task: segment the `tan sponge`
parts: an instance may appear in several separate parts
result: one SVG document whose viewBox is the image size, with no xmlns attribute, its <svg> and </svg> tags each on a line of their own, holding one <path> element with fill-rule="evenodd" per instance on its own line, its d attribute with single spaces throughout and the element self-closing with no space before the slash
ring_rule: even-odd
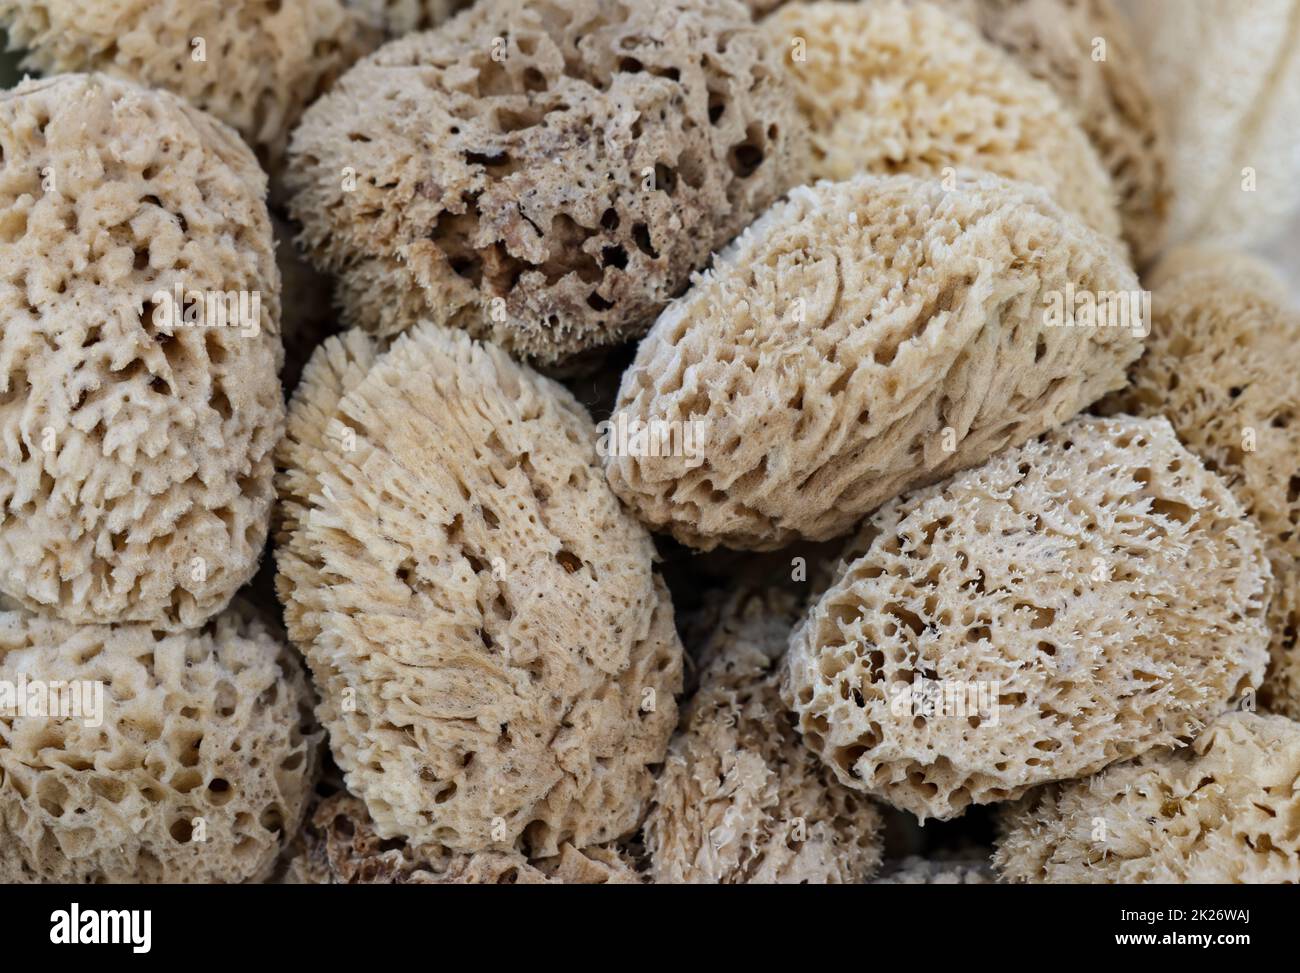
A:
<svg viewBox="0 0 1300 973">
<path fill-rule="evenodd" d="M 237 134 L 176 97 L 101 76 L 67 75 L 23 84 L 0 94 L 0 447 L 0 590 L 30 607 L 84 623 L 140 622 L 172 628 L 197 626 L 221 609 L 254 572 L 265 541 L 273 494 L 272 450 L 283 430 L 284 408 L 277 373 L 281 357 L 279 281 L 260 168 Z"/>
<path fill-rule="evenodd" d="M 347 322 L 387 336 L 426 318 L 490 338 L 517 355 L 550 364 L 585 350 L 638 337 L 699 266 L 787 188 L 807 177 L 805 140 L 779 60 L 736 0 L 673 0 L 652 4 L 607 0 L 484 0 L 435 30 L 393 41 L 352 69 L 306 115 L 293 140 L 292 209 L 315 261 L 340 277 L 340 300 Z"/>
<path fill-rule="evenodd" d="M 1186 749 L 1153 751 L 1135 761 L 1112 767 L 1096 777 L 1043 788 L 1006 810 L 994 862 L 1005 878 L 1022 882 L 1139 884 L 1300 883 L 1300 839 L 1295 824 L 1300 815 L 1300 723 L 1281 717 L 1241 712 L 1221 716 Z"/>
<path fill-rule="evenodd" d="M 825 540 L 847 532 L 878 505 L 908 489 L 933 481 L 1056 426 L 1124 381 L 1124 368 L 1142 353 L 1142 317 L 1078 316 L 1072 296 L 1135 295 L 1139 283 L 1116 246 L 1063 212 L 1041 189 L 984 175 L 959 178 L 948 191 L 939 180 L 872 176 L 796 189 L 714 259 L 714 267 L 660 317 L 623 378 L 606 467 L 611 486 L 645 522 L 693 546 L 774 549 L 798 539 Z"/>
<path fill-rule="evenodd" d="M 100 883 L 105 882 L 258 882 L 268 877 L 287 838 L 297 832 L 310 791 L 321 737 L 312 720 L 310 687 L 296 655 L 242 607 L 222 613 L 201 630 L 172 634 L 141 626 L 76 626 L 21 611 L 0 611 L 0 685 L 14 688 L 15 699 L 0 694 L 0 882 Z M 61 685 L 57 705 L 50 694 Z"/>
<path fill-rule="evenodd" d="M 867 0 L 857 3 L 823 0 L 784 5 L 762 23 L 772 47 L 783 54 L 794 83 L 799 107 L 811 130 L 814 177 L 842 180 L 859 173 L 941 176 L 960 168 L 977 169 L 1042 186 L 1064 207 L 1107 236 L 1119 236 L 1120 226 L 1111 179 L 1076 118 L 1045 83 L 1037 80 L 966 20 L 940 5 L 902 0 Z"/>
<path fill-rule="evenodd" d="M 1266 601 L 1269 573 L 1260 538 L 1225 484 L 1180 444 L 1166 420 L 1084 418 L 940 484 L 890 503 L 865 523 L 860 540 L 864 552 L 821 598 L 792 637 L 783 696 L 797 714 L 804 739 L 845 783 L 923 818 L 951 819 L 970 805 L 1013 799 L 1034 784 L 1086 775 L 1159 746 L 1184 743 L 1262 677 L 1267 657 Z"/>
<path fill-rule="evenodd" d="M 389 350 L 357 330 L 327 340 L 309 364 L 290 410 L 289 432 L 282 448 L 284 509 L 277 584 L 292 638 L 304 649 L 322 697 L 319 714 L 350 790 L 365 801 L 379 834 L 466 852 L 519 850 L 535 858 L 555 856 L 565 841 L 586 848 L 635 831 L 676 719 L 682 660 L 668 592 L 652 571 L 652 541 L 609 492 L 597 464 L 592 420 L 566 390 L 459 331 L 423 324 L 401 336 Z"/>
<path fill-rule="evenodd" d="M 654 791 L 654 804 L 645 826 L 645 843 L 651 857 L 650 875 L 656 883 L 738 884 L 743 883 L 861 883 L 881 861 L 881 816 L 868 798 L 842 786 L 801 741 L 777 691 L 781 662 L 799 607 L 795 595 L 775 589 L 740 591 L 728 597 L 698 655 L 700 687 L 683 714 L 681 731 L 673 740 Z"/>
</svg>

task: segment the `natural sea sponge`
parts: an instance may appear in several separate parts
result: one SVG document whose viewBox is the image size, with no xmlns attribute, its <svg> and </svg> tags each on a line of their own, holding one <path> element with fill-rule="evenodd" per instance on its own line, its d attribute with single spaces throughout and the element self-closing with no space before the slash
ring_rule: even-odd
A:
<svg viewBox="0 0 1300 973">
<path fill-rule="evenodd" d="M 283 429 L 284 407 L 280 388 L 279 281 L 264 194 L 265 176 L 237 134 L 176 97 L 101 76 L 65 75 L 0 93 L 0 450 L 0 589 L 32 608 L 85 623 L 140 622 L 172 628 L 196 627 L 222 608 L 254 572 L 264 544 L 273 496 L 272 450 Z M 174 303 L 177 288 L 206 297 L 202 305 Z M 237 312 L 221 326 L 210 314 L 218 305 Z"/>
<path fill-rule="evenodd" d="M 579 851 L 566 843 L 554 857 L 530 862 L 517 852 L 484 852 L 457 855 L 440 848 L 423 848 L 379 838 L 362 801 L 342 792 L 322 800 L 304 829 L 305 849 L 290 862 L 288 881 L 306 884 L 640 884 L 640 875 L 614 851 L 601 847 Z"/>
<path fill-rule="evenodd" d="M 338 0 L 222 0 L 218 3 L 175 0 L 0 0 L 0 24 L 7 28 L 12 46 L 29 49 L 23 65 L 46 74 L 89 71 L 101 72 L 179 95 L 240 131 L 272 172 L 278 171 L 291 130 L 304 108 L 322 93 L 336 75 L 376 44 L 381 36 Z"/>
<path fill-rule="evenodd" d="M 77 626 L 22 611 L 0 611 L 0 683 L 13 686 L 29 701 L 37 686 L 65 682 L 64 706 L 81 699 L 82 706 L 60 710 L 58 717 L 0 696 L 0 882 L 229 882 L 261 880 L 269 876 L 287 836 L 296 833 L 309 795 L 321 737 L 311 716 L 311 693 L 297 656 L 241 606 L 222 613 L 197 632 L 166 633 L 143 626 Z M 102 694 L 95 706 L 92 686 Z"/>
<path fill-rule="evenodd" d="M 1050 786 L 1032 793 L 1004 813 L 994 864 L 1006 879 L 1025 882 L 1137 884 L 1146 883 L 1300 883 L 1300 842 L 1295 825 L 1300 812 L 1300 795 L 1295 785 L 1300 773 L 1300 724 L 1288 719 L 1241 712 L 1221 716 L 1189 747 L 1174 752 L 1154 751 L 1130 763 L 1114 766 L 1094 778 Z"/>
<path fill-rule="evenodd" d="M 909 856 L 898 863 L 885 874 L 871 883 L 878 885 L 973 885 L 996 884 L 999 878 L 989 863 L 983 860 L 932 860 L 917 856 Z"/>
<path fill-rule="evenodd" d="M 1060 210 L 1040 189 L 986 175 L 959 178 L 948 191 L 939 180 L 868 176 L 796 189 L 715 259 L 713 268 L 659 318 L 624 377 L 613 429 L 682 432 L 670 442 L 612 439 L 606 469 L 612 488 L 646 522 L 693 546 L 774 549 L 798 539 L 825 540 L 849 531 L 877 505 L 911 488 L 936 480 L 1056 426 L 1124 381 L 1124 370 L 1142 351 L 1143 322 L 1134 314 L 1131 327 L 1087 326 L 1065 295 L 1133 294 L 1139 285 L 1117 247 Z"/>
<path fill-rule="evenodd" d="M 1173 252 L 1152 275 L 1159 282 L 1152 298 L 1152 331 L 1145 356 L 1132 369 L 1132 385 L 1106 400 L 1105 410 L 1167 417 L 1184 444 L 1225 479 L 1242 506 L 1260 526 L 1275 579 L 1269 618 L 1272 640 L 1270 669 L 1260 689 L 1263 702 L 1272 710 L 1300 719 L 1300 650 L 1296 647 L 1300 618 L 1300 375 L 1295 366 L 1295 346 L 1300 337 L 1300 314 L 1285 306 L 1284 284 L 1252 257 L 1203 249 Z"/>
<path fill-rule="evenodd" d="M 651 569 L 652 541 L 610 494 L 595 462 L 595 427 L 564 388 L 460 332 L 425 323 L 405 333 L 388 349 L 357 330 L 326 341 L 308 367 L 290 410 L 289 431 L 281 450 L 284 523 L 279 536 L 277 585 L 292 639 L 304 649 L 322 697 L 319 714 L 350 790 L 365 801 L 379 834 L 466 852 L 518 850 L 534 858 L 554 857 L 565 842 L 581 847 L 608 842 L 636 830 L 674 724 L 682 661 L 668 593 Z"/>
<path fill-rule="evenodd" d="M 1170 181 L 1175 193 L 1170 229 L 1171 243 L 1205 242 L 1244 247 L 1275 237 L 1300 206 L 1300 128 L 1294 121 L 1300 114 L 1300 2 L 1296 0 L 1256 0 L 1245 9 L 1237 0 L 1129 0 L 1125 8 L 1135 20 L 1133 36 L 1141 44 L 1149 69 L 1150 88 L 1168 127 Z"/>
<path fill-rule="evenodd" d="M 1269 572 L 1258 532 L 1222 481 L 1181 445 L 1166 420 L 1082 418 L 941 484 L 891 502 L 865 523 L 860 537 L 863 553 L 825 593 L 793 635 L 782 696 L 797 714 L 805 742 L 825 760 L 842 782 L 923 818 L 953 818 L 970 805 L 1013 799 L 1035 784 L 1094 773 L 1110 763 L 1186 741 L 1261 678 L 1267 658 L 1266 600 Z"/>
<path fill-rule="evenodd" d="M 346 322 L 388 336 L 423 319 L 462 328 L 543 364 L 641 335 L 662 307 L 688 285 L 689 274 L 807 171 L 806 145 L 779 60 L 735 0 L 485 0 L 433 31 L 399 38 L 357 65 L 308 111 L 293 141 L 292 210 L 305 227 L 303 239 L 317 264 L 340 276 L 340 299 Z"/>
<path fill-rule="evenodd" d="M 784 5 L 761 24 L 773 48 L 783 53 L 795 88 L 798 105 L 811 131 L 813 177 L 843 180 L 860 173 L 940 176 L 954 168 L 977 169 L 1042 186 L 1064 207 L 1107 236 L 1118 237 L 1120 226 L 1111 179 L 1074 115 L 1064 107 L 1048 85 L 1033 78 L 1006 53 L 982 37 L 972 23 L 935 4 L 892 0 L 852 3 L 824 0 Z"/>
<path fill-rule="evenodd" d="M 881 860 L 881 815 L 868 799 L 840 785 L 800 740 L 779 697 L 780 662 L 800 606 L 795 595 L 776 589 L 734 592 L 719 611 L 716 625 L 697 655 L 700 687 L 683 714 L 681 731 L 673 740 L 655 788 L 653 805 L 644 827 L 652 880 L 658 883 L 738 884 L 743 883 L 860 883 L 873 872 Z"/>
</svg>

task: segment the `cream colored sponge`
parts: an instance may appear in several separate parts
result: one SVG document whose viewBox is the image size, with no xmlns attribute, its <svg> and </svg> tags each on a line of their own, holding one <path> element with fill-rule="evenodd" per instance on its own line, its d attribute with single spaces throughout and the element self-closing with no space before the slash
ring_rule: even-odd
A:
<svg viewBox="0 0 1300 973">
<path fill-rule="evenodd" d="M 1116 761 L 1185 742 L 1262 677 L 1267 658 L 1266 606 L 1269 572 L 1260 537 L 1223 481 L 1180 445 L 1166 420 L 1082 418 L 941 484 L 891 502 L 865 523 L 859 539 L 864 553 L 839 577 L 792 636 L 782 698 L 796 711 L 802 736 L 844 783 L 923 818 L 954 818 L 970 805 L 1013 799 L 1035 784 L 1088 775 Z"/>
<path fill-rule="evenodd" d="M 565 842 L 581 848 L 622 837 L 637 829 L 675 721 L 682 661 L 668 592 L 652 571 L 652 541 L 609 491 L 596 463 L 594 424 L 567 390 L 461 332 L 423 323 L 387 349 L 360 331 L 327 340 L 310 363 L 291 406 L 288 435 L 280 452 L 285 518 L 280 537 L 278 586 L 291 636 L 306 654 L 322 698 L 319 714 L 351 792 L 365 801 L 379 835 L 466 852 L 518 850 L 534 858 L 554 857 Z"/>
<path fill-rule="evenodd" d="M 83 623 L 141 622 L 170 628 L 197 627 L 226 604 L 253 574 L 264 545 L 273 497 L 272 451 L 283 430 L 284 408 L 277 372 L 281 358 L 279 277 L 260 168 L 236 133 L 172 95 L 101 76 L 65 75 L 0 93 L 0 440 L 0 590 L 31 608 Z"/>
<path fill-rule="evenodd" d="M 0 611 L 0 685 L 13 688 L 17 699 L 0 694 L 0 882 L 104 883 L 261 881 L 270 875 L 282 847 L 298 830 L 312 785 L 320 740 L 311 715 L 312 695 L 298 657 L 242 606 L 223 613 L 197 632 L 166 633 L 143 626 L 76 626 L 21 611 Z M 56 705 L 49 691 L 62 684 Z"/>
<path fill-rule="evenodd" d="M 870 510 L 907 489 L 929 483 L 1054 427 L 1124 381 L 1124 370 L 1143 350 L 1141 316 L 1079 315 L 1079 296 L 1136 295 L 1139 283 L 1116 246 L 1059 209 L 1040 188 L 984 175 L 960 178 L 947 190 L 940 180 L 872 176 L 796 189 L 714 259 L 714 267 L 660 317 L 623 378 L 605 469 L 614 490 L 647 524 L 693 546 L 775 549 L 798 539 L 825 540 L 850 531 Z"/>
</svg>

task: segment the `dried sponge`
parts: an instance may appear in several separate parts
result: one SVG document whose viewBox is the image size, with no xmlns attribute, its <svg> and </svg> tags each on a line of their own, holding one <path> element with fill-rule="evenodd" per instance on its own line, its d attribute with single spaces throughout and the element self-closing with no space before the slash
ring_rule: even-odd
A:
<svg viewBox="0 0 1300 973">
<path fill-rule="evenodd" d="M 1300 314 L 1284 306 L 1282 288 L 1269 269 L 1247 256 L 1201 249 L 1173 252 L 1153 274 L 1159 283 L 1152 297 L 1152 331 L 1145 356 L 1132 368 L 1132 385 L 1105 401 L 1104 410 L 1167 417 L 1183 442 L 1225 480 L 1244 508 L 1260 525 L 1275 579 L 1269 622 L 1272 633 L 1271 664 L 1260 693 L 1272 710 L 1300 719 L 1300 650 L 1296 647 L 1300 616 L 1300 374 L 1294 366 L 1294 347 L 1300 339 Z"/>
<path fill-rule="evenodd" d="M 27 605 L 79 623 L 139 622 L 172 628 L 195 627 L 226 605 L 236 589 L 253 575 L 265 540 L 273 494 L 272 450 L 283 429 L 284 407 L 280 386 L 279 279 L 263 192 L 266 178 L 235 133 L 174 96 L 100 76 L 64 75 L 0 94 L 0 458 L 0 589 Z M 154 303 L 179 288 L 207 299 L 199 304 Z M 217 307 L 238 312 L 217 327 Z"/>
<path fill-rule="evenodd" d="M 900 0 L 872 0 L 856 3 L 823 0 L 784 5 L 762 23 L 772 46 L 784 54 L 801 111 L 810 126 L 814 177 L 844 180 L 857 173 L 939 175 L 947 168 L 973 168 L 1042 186 L 1064 207 L 1104 234 L 1115 238 L 1120 232 L 1115 193 L 1105 168 L 1077 121 L 1046 84 L 1034 79 L 1005 52 L 983 38 L 972 24 L 938 5 Z"/>
<path fill-rule="evenodd" d="M 1028 73 L 1049 85 L 1064 105 L 1074 111 L 1109 173 L 1117 196 L 1124 235 L 1137 261 L 1144 264 L 1156 256 L 1164 242 L 1171 205 L 1165 132 L 1146 79 L 1146 66 L 1129 25 L 1112 0 L 942 0 L 946 6 L 958 8 L 978 25 L 986 38 L 1004 48 Z"/>
<path fill-rule="evenodd" d="M 683 430 L 677 444 L 632 440 L 608 451 L 607 472 L 612 487 L 644 520 L 693 546 L 774 549 L 799 538 L 822 540 L 850 531 L 868 511 L 902 492 L 971 465 L 1057 425 L 1124 381 L 1124 368 L 1141 353 L 1143 328 L 1074 326 L 1065 294 L 1136 293 L 1139 284 L 1116 247 L 1063 212 L 1038 188 L 985 175 L 959 178 L 948 192 L 938 180 L 868 176 L 796 189 L 716 258 L 712 270 L 659 318 L 623 379 L 614 429 Z"/>
<path fill-rule="evenodd" d="M 901 861 L 886 874 L 870 883 L 878 885 L 941 885 L 996 884 L 998 880 L 997 874 L 986 860 L 932 860 L 917 856 L 909 856 Z"/>
<path fill-rule="evenodd" d="M 29 0 L 0 0 L 0 25 L 7 27 L 12 45 L 29 49 L 23 65 L 46 74 L 85 71 L 101 72 L 180 95 L 240 131 L 272 172 L 279 171 L 290 132 L 305 107 L 318 97 L 336 75 L 377 43 L 380 36 L 340 0 Z"/>
<path fill-rule="evenodd" d="M 1135 19 L 1133 35 L 1143 46 L 1152 94 L 1168 125 L 1170 183 L 1175 187 L 1170 230 L 1170 242 L 1213 242 L 1229 246 L 1248 246 L 1276 235 L 1300 205 L 1300 128 L 1294 121 L 1300 114 L 1300 0 L 1255 0 L 1246 12 L 1239 0 L 1129 0 L 1127 10 Z"/>
<path fill-rule="evenodd" d="M 535 858 L 553 857 L 566 841 L 580 848 L 612 840 L 636 830 L 675 721 L 682 660 L 667 591 L 651 570 L 652 542 L 609 491 L 596 465 L 594 425 L 569 392 L 461 332 L 422 323 L 387 349 L 357 330 L 326 341 L 311 360 L 291 406 L 288 434 L 282 446 L 284 513 L 277 582 L 291 636 L 304 649 L 322 696 L 319 714 L 350 790 L 364 800 L 382 838 L 402 836 L 455 851 L 519 850 Z"/>
<path fill-rule="evenodd" d="M 1283 717 L 1240 712 L 1223 715 L 1206 729 L 1190 747 L 1173 752 L 1156 750 L 1130 763 L 1114 766 L 1096 777 L 1042 788 L 1004 811 L 994 863 L 1005 878 L 1022 882 L 1135 884 L 1150 883 L 1300 883 L 1300 842 L 1295 823 L 1300 814 L 1300 724 Z"/>
<path fill-rule="evenodd" d="M 1258 533 L 1222 481 L 1180 445 L 1166 420 L 1083 418 L 948 481 L 888 504 L 863 526 L 863 553 L 820 599 L 792 637 L 783 697 L 796 712 L 805 741 L 834 769 L 841 781 L 924 818 L 953 818 L 969 805 L 1012 799 L 1034 784 L 1093 773 L 1108 764 L 1190 738 L 1264 674 L 1268 637 L 1264 621 L 1269 573 Z"/>
<path fill-rule="evenodd" d="M 683 715 L 681 732 L 674 738 L 654 792 L 654 802 L 643 832 L 651 858 L 650 873 L 655 882 L 725 884 L 754 883 L 861 883 L 881 862 L 881 815 L 868 799 L 842 786 L 800 740 L 781 701 L 777 681 L 790 630 L 800 611 L 795 595 L 775 589 L 733 592 L 720 612 L 717 626 L 699 651 L 700 687 Z"/>
<path fill-rule="evenodd" d="M 530 862 L 517 852 L 484 852 L 456 855 L 439 848 L 420 848 L 379 838 L 363 802 L 343 792 L 325 799 L 315 810 L 303 831 L 305 849 L 290 862 L 288 879 L 301 884 L 640 884 L 640 875 L 615 851 L 604 846 L 580 851 L 565 843 L 554 857 Z"/>
<path fill-rule="evenodd" d="M 321 737 L 311 717 L 311 693 L 297 656 L 240 605 L 216 617 L 201 630 L 170 634 L 142 626 L 78 626 L 20 611 L 0 612 L 0 681 L 43 700 L 60 680 L 67 686 L 59 719 L 0 696 L 0 882 L 236 882 L 268 878 L 286 838 L 297 831 L 311 788 Z"/>
<path fill-rule="evenodd" d="M 462 328 L 544 364 L 641 335 L 662 307 L 688 285 L 689 274 L 807 171 L 806 143 L 778 59 L 736 0 L 484 0 L 436 30 L 396 40 L 359 64 L 308 111 L 293 141 L 292 206 L 314 260 L 341 277 L 339 298 L 347 322 L 387 336 L 424 319 Z"/>
</svg>

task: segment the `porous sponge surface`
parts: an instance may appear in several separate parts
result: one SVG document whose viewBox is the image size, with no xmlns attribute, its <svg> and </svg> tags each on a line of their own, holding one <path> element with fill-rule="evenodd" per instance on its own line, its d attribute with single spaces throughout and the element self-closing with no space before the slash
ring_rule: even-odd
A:
<svg viewBox="0 0 1300 973">
<path fill-rule="evenodd" d="M 1138 884 L 1143 883 L 1300 883 L 1300 844 L 1295 827 L 1300 805 L 1295 783 L 1300 774 L 1300 724 L 1281 716 L 1236 712 L 1219 717 L 1187 749 L 1153 751 L 1132 762 L 1112 767 L 1093 778 L 1054 785 L 1034 792 L 1004 812 L 994 864 L 1006 879 L 1025 882 Z"/>
<path fill-rule="evenodd" d="M 970 175 L 946 191 L 939 181 L 906 176 L 868 176 L 796 189 L 714 259 L 714 267 L 661 315 L 621 382 L 616 423 L 693 423 L 694 450 L 612 449 L 605 463 L 610 485 L 644 522 L 694 547 L 778 548 L 798 539 L 825 540 L 848 532 L 874 507 L 908 489 L 937 480 L 1062 423 L 1125 380 L 1124 369 L 1142 352 L 1141 328 L 1048 326 L 1070 288 L 1097 294 L 1137 291 L 1137 279 L 1115 246 L 1060 210 L 1041 189 L 987 175 Z"/>
<path fill-rule="evenodd" d="M 774 49 L 782 52 L 811 135 L 813 177 L 843 180 L 859 173 L 941 176 L 947 168 L 973 168 L 1042 186 L 1065 208 L 1108 236 L 1119 236 L 1120 224 L 1110 177 L 1073 113 L 1064 106 L 1048 84 L 1035 79 L 1007 53 L 981 36 L 975 25 L 939 5 L 903 0 L 875 0 L 859 3 L 823 0 L 783 5 L 761 24 Z"/>
<path fill-rule="evenodd" d="M 1083 776 L 1157 747 L 1183 744 L 1264 674 L 1269 636 L 1265 622 L 1269 573 L 1259 533 L 1224 483 L 1181 445 L 1165 419 L 1083 418 L 943 483 L 890 503 L 865 523 L 860 537 L 863 553 L 822 597 L 793 635 L 782 696 L 798 715 L 804 739 L 845 783 L 923 818 L 953 818 L 970 805 L 1013 799 L 1036 783 Z M 956 691 L 932 712 L 903 689 L 947 692 Z"/>
<path fill-rule="evenodd" d="M 1295 646 L 1300 619 L 1300 375 L 1295 366 L 1293 348 L 1300 335 L 1300 315 L 1286 305 L 1283 287 L 1269 268 L 1249 256 L 1206 248 L 1185 248 L 1174 252 L 1156 268 L 1152 330 L 1145 356 L 1132 368 L 1132 384 L 1105 401 L 1108 410 L 1167 417 L 1183 442 L 1209 466 L 1223 476 L 1241 504 L 1260 526 L 1275 578 L 1269 619 L 1272 638 L 1270 669 L 1261 688 L 1261 700 L 1274 711 L 1300 719 L 1300 653 Z"/>
<path fill-rule="evenodd" d="M 860 883 L 873 872 L 881 860 L 881 816 L 869 799 L 840 785 L 800 739 L 779 696 L 780 663 L 800 606 L 795 595 L 774 588 L 738 591 L 727 598 L 696 659 L 701 666 L 700 687 L 683 714 L 681 731 L 673 740 L 655 788 L 654 802 L 644 828 L 652 879 L 658 883 L 738 884 L 743 883 Z"/>
<path fill-rule="evenodd" d="M 682 661 L 667 590 L 651 571 L 652 542 L 609 491 L 596 464 L 594 425 L 568 391 L 460 332 L 422 324 L 382 352 L 377 341 L 355 330 L 327 341 L 310 363 L 290 410 L 289 431 L 282 448 L 284 507 L 277 585 L 292 638 L 306 653 L 322 697 L 319 714 L 350 790 L 365 801 L 379 834 L 466 852 L 519 850 L 536 858 L 554 856 L 565 841 L 582 848 L 626 835 L 637 828 L 675 720 Z"/>
<path fill-rule="evenodd" d="M 516 354 L 548 365 L 586 350 L 640 336 L 663 306 L 687 286 L 689 274 L 808 170 L 803 132 L 777 57 L 734 0 L 682 0 L 653 4 L 616 0 L 486 0 L 434 30 L 395 40 L 356 66 L 307 112 L 293 142 L 292 207 L 316 262 L 340 276 L 340 299 L 347 323 L 388 335 L 425 318 L 491 339 Z M 355 188 L 345 189 L 344 170 L 356 174 Z"/>
<path fill-rule="evenodd" d="M 258 882 L 268 877 L 288 836 L 297 832 L 309 795 L 321 737 L 311 716 L 312 695 L 298 656 L 240 605 L 193 632 L 168 633 L 140 625 L 115 626 L 73 625 L 18 610 L 0 612 L 0 680 L 14 685 L 58 682 L 102 685 L 102 725 L 76 718 L 53 719 L 30 711 L 0 710 L 0 882 Z"/>
<path fill-rule="evenodd" d="M 378 43 L 380 35 L 339 0 L 0 0 L 0 23 L 7 28 L 12 46 L 29 49 L 23 65 L 48 75 L 69 72 L 102 72 L 150 87 L 173 92 L 237 129 L 273 171 L 279 171 L 290 131 L 303 111 L 344 68 Z"/>
<path fill-rule="evenodd" d="M 265 177 L 237 134 L 174 96 L 101 76 L 67 75 L 24 83 L 0 96 L 0 320 L 0 589 L 29 607 L 84 623 L 141 622 L 173 628 L 198 626 L 223 607 L 254 572 L 265 540 L 273 496 L 272 450 L 283 430 L 284 408 L 280 386 L 279 282 L 264 195 Z M 207 295 L 245 294 L 249 326 L 203 327 L 159 319 L 158 291 L 173 295 L 176 287 Z"/>
</svg>

